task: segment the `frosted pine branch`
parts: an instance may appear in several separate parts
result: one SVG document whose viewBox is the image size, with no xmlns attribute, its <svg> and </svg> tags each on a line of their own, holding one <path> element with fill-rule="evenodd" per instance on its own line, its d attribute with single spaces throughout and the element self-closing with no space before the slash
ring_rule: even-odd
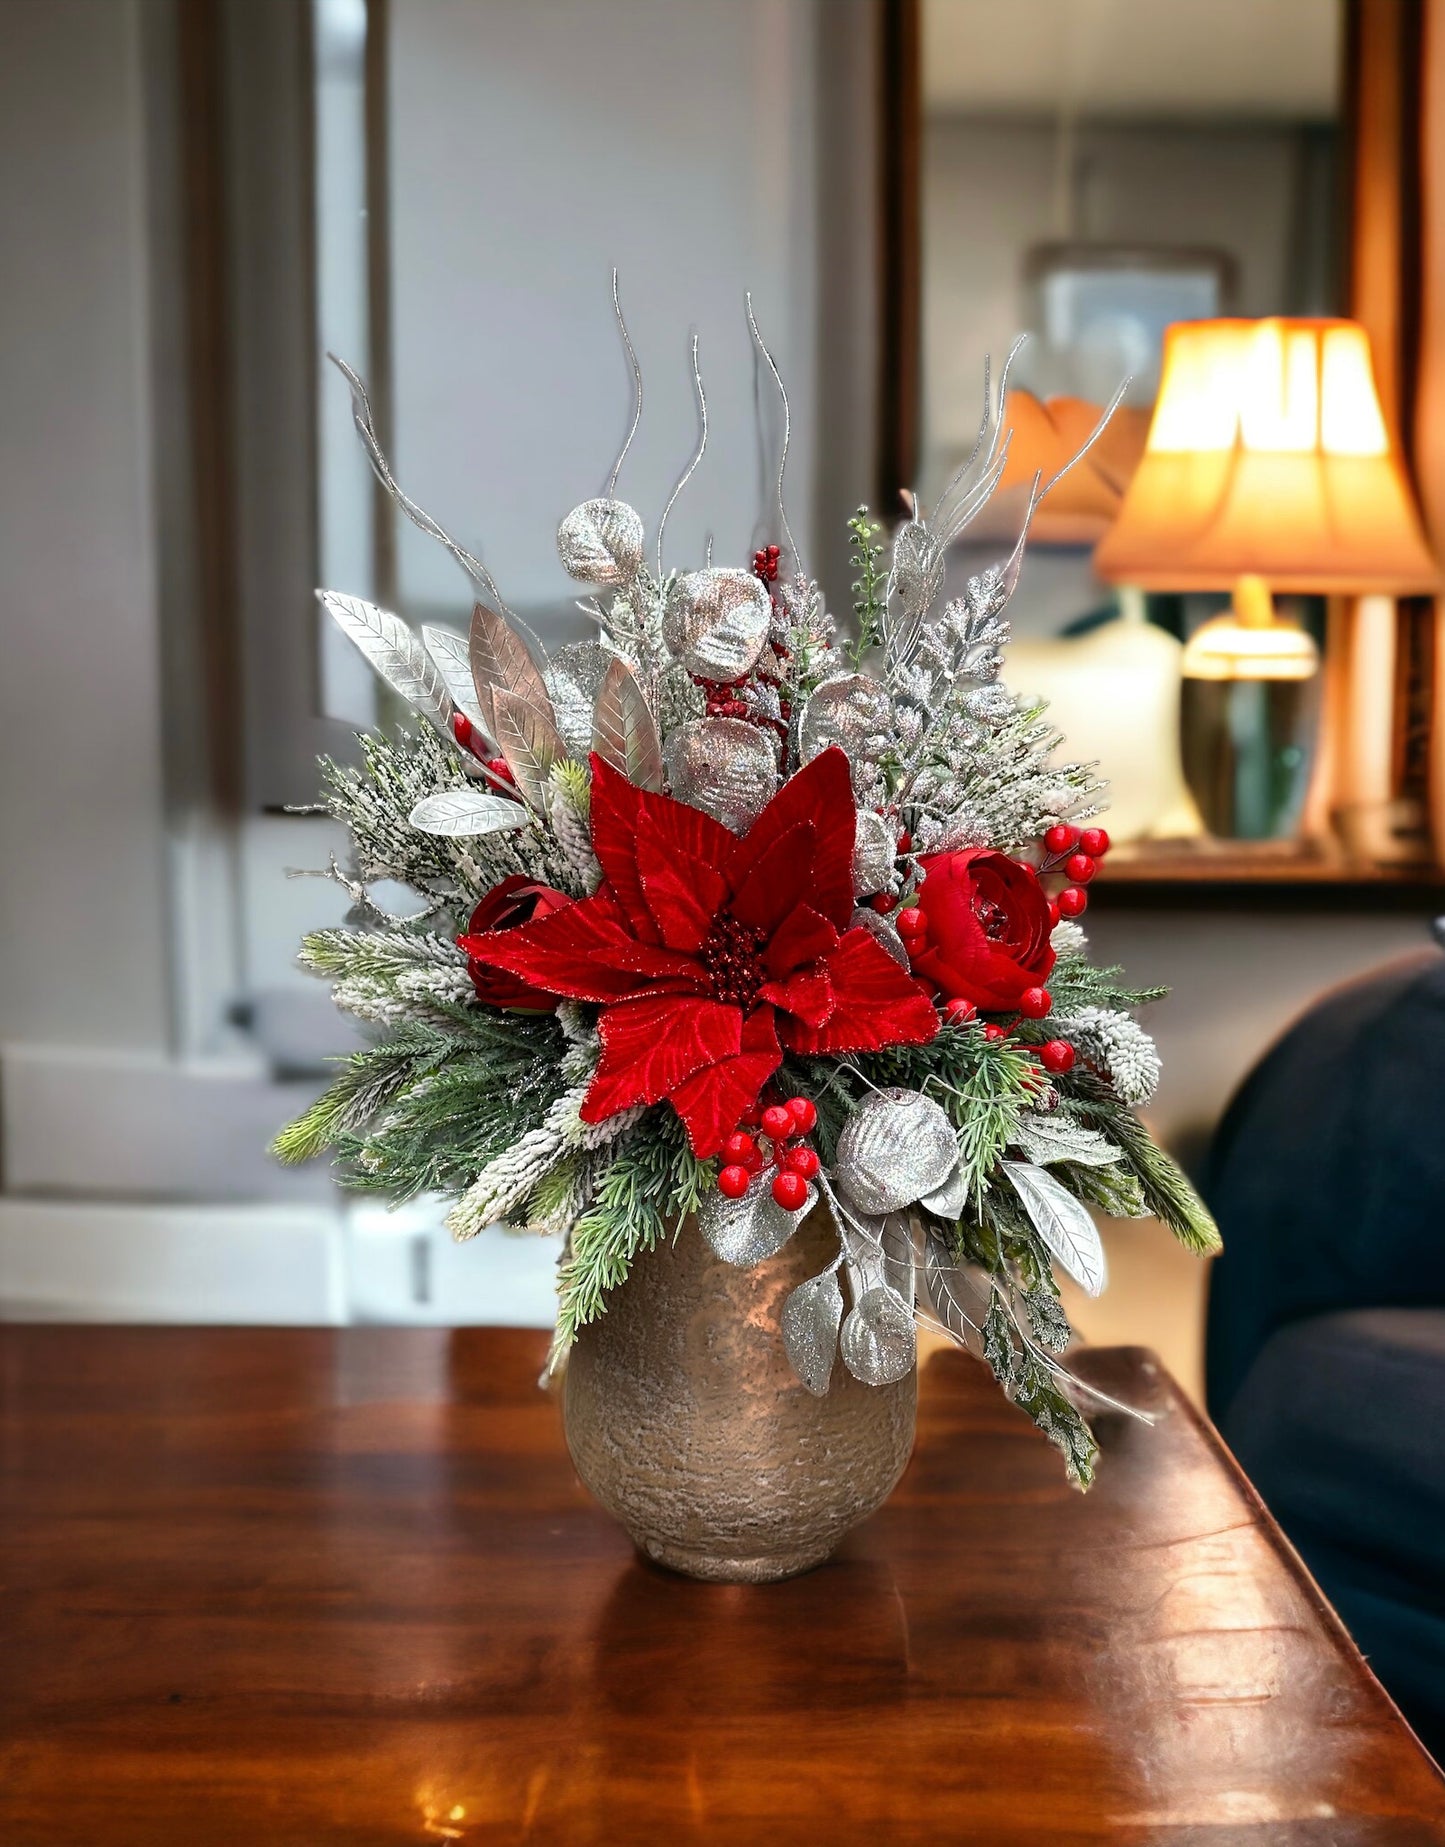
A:
<svg viewBox="0 0 1445 1847">
<path fill-rule="evenodd" d="M 1072 1043 L 1081 1057 L 1106 1075 L 1120 1099 L 1133 1106 L 1148 1102 L 1156 1092 L 1161 1072 L 1161 1062 L 1152 1038 L 1129 1014 L 1109 1009 L 1087 1006 L 1057 1023 L 1057 1032 Z"/>
</svg>

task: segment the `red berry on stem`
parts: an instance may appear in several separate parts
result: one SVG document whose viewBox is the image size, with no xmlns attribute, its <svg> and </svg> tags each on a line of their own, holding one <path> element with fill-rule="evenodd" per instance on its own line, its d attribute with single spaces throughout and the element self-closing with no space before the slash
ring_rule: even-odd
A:
<svg viewBox="0 0 1445 1847">
<path fill-rule="evenodd" d="M 791 1148 L 785 1158 L 785 1164 L 787 1169 L 798 1174 L 805 1180 L 810 1180 L 819 1172 L 820 1158 L 812 1148 L 805 1146 Z"/>
<path fill-rule="evenodd" d="M 784 1140 L 795 1133 L 794 1119 L 789 1109 L 781 1105 L 774 1105 L 764 1110 L 761 1121 L 761 1126 L 764 1133 L 775 1142 Z"/>
<path fill-rule="evenodd" d="M 922 938 L 927 932 L 927 922 L 921 909 L 917 906 L 910 906 L 897 913 L 896 926 L 900 935 L 907 939 Z"/>
<path fill-rule="evenodd" d="M 905 855 L 912 851 L 913 842 L 911 834 L 907 829 L 902 829 L 897 836 L 896 850 L 899 855 Z"/>
<path fill-rule="evenodd" d="M 1095 876 L 1096 866 L 1093 858 L 1084 853 L 1075 853 L 1068 858 L 1063 868 L 1066 875 L 1078 885 L 1086 884 Z"/>
<path fill-rule="evenodd" d="M 1075 1062 L 1076 1055 L 1074 1047 L 1064 1040 L 1051 1040 L 1043 1045 L 1040 1049 L 1039 1055 L 1046 1069 L 1053 1074 L 1062 1074 L 1071 1069 Z"/>
<path fill-rule="evenodd" d="M 1051 997 L 1047 989 L 1040 986 L 1035 986 L 1024 990 L 1019 997 L 1018 1006 L 1024 1017 L 1031 1019 L 1040 1019 L 1046 1016 L 1052 1005 Z"/>
<path fill-rule="evenodd" d="M 729 1136 L 723 1144 L 723 1154 L 729 1162 L 745 1163 L 758 1152 L 753 1137 L 740 1129 Z"/>
<path fill-rule="evenodd" d="M 719 1192 L 726 1198 L 735 1199 L 742 1197 L 747 1191 L 750 1184 L 751 1177 L 746 1167 L 738 1164 L 730 1164 L 723 1167 L 718 1175 L 717 1184 Z"/>
<path fill-rule="evenodd" d="M 1048 906 L 1051 925 L 1057 925 L 1061 917 L 1061 907 L 1058 899 L 1050 899 Z"/>
<path fill-rule="evenodd" d="M 870 901 L 871 906 L 876 912 L 886 915 L 896 909 L 897 899 L 892 893 L 882 892 L 873 896 Z"/>
<path fill-rule="evenodd" d="M 996 1043 L 1007 1037 L 1005 1029 L 996 1023 L 991 1022 L 984 1025 L 984 1038 L 990 1042 Z"/>
<path fill-rule="evenodd" d="M 1076 886 L 1070 886 L 1060 892 L 1056 901 L 1060 912 L 1065 918 L 1074 918 L 1086 911 L 1088 900 L 1087 893 Z"/>
<path fill-rule="evenodd" d="M 1102 828 L 1093 827 L 1082 831 L 1079 842 L 1080 848 L 1086 854 L 1096 859 L 1103 857 L 1109 850 L 1111 843 L 1109 834 Z"/>
<path fill-rule="evenodd" d="M 803 1206 L 807 1198 L 808 1186 L 802 1174 L 785 1168 L 774 1177 L 771 1190 L 774 1201 L 785 1210 L 794 1211 Z"/>
<path fill-rule="evenodd" d="M 1062 824 L 1054 824 L 1043 834 L 1043 843 L 1051 855 L 1058 855 L 1070 852 L 1080 841 L 1080 831 L 1076 828 Z"/>
<path fill-rule="evenodd" d="M 788 1099 L 785 1106 L 791 1118 L 796 1132 L 800 1134 L 808 1134 L 817 1124 L 817 1109 L 811 1100 L 800 1096 Z"/>
<path fill-rule="evenodd" d="M 977 1010 L 973 1003 L 959 996 L 946 1001 L 943 1011 L 945 1019 L 948 1023 L 961 1026 L 977 1018 Z"/>
</svg>

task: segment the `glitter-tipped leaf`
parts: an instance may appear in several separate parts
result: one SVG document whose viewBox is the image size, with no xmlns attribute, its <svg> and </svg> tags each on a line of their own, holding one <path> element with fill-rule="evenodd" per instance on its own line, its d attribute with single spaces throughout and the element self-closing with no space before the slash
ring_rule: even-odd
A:
<svg viewBox="0 0 1445 1847">
<path fill-rule="evenodd" d="M 659 792 L 663 786 L 662 750 L 657 725 L 637 680 L 625 661 L 619 658 L 610 663 L 597 695 L 594 716 L 593 750 L 639 788 Z"/>
</svg>

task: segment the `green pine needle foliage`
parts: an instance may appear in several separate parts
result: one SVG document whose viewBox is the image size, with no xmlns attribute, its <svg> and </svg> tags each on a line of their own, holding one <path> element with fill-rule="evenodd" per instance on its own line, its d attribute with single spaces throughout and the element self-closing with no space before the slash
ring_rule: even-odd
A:
<svg viewBox="0 0 1445 1847">
<path fill-rule="evenodd" d="M 592 1205 L 574 1225 L 558 1274 L 559 1307 L 556 1343 L 565 1350 L 580 1328 L 604 1313 L 607 1293 L 624 1280 L 636 1255 L 655 1247 L 685 1214 L 696 1210 L 711 1179 L 712 1167 L 693 1156 L 680 1121 L 670 1110 L 650 1111 L 601 1176 Z"/>
</svg>

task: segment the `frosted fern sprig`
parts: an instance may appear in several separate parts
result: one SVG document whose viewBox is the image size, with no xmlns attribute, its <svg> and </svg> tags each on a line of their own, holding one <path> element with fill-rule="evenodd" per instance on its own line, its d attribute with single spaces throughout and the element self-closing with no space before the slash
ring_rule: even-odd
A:
<svg viewBox="0 0 1445 1847">
<path fill-rule="evenodd" d="M 1156 1093 L 1162 1066 L 1152 1038 L 1129 1014 L 1110 1009 L 1086 1006 L 1070 1017 L 1057 1021 L 1056 1031 L 1071 1042 L 1080 1056 L 1106 1074 L 1120 1100 L 1133 1106 L 1149 1102 Z"/>
</svg>

